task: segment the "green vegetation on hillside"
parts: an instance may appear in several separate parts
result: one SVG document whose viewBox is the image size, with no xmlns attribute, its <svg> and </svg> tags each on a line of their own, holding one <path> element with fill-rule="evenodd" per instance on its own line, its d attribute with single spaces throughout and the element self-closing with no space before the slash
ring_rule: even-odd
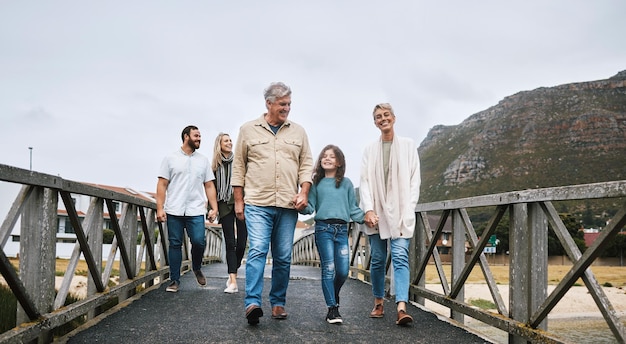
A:
<svg viewBox="0 0 626 344">
<path fill-rule="evenodd" d="M 622 180 L 626 179 L 626 91 L 623 82 L 616 81 L 626 79 L 626 73 L 622 72 L 609 80 L 604 80 L 566 85 L 521 92 L 506 98 L 497 105 L 471 116 L 459 125 L 451 126 L 435 126 L 419 147 L 422 181 L 420 199 L 421 203 L 532 189 Z M 582 204 L 573 202 L 561 204 L 559 211 L 570 214 L 579 220 L 579 226 L 583 228 L 603 228 L 609 214 L 623 204 L 623 200 L 594 200 Z"/>
</svg>

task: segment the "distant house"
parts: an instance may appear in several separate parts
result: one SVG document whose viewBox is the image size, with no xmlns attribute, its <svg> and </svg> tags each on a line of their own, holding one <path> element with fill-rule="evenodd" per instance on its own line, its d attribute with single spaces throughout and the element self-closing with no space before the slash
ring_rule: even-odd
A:
<svg viewBox="0 0 626 344">
<path fill-rule="evenodd" d="M 57 256 L 62 257 L 66 256 L 65 244 L 74 244 L 78 240 L 63 201 L 59 199 L 57 214 L 57 226 L 56 230 L 57 234 L 57 243 L 62 245 L 57 245 Z M 149 202 L 155 202 L 156 195 L 153 193 L 137 191 L 131 188 L 118 187 L 91 183 L 82 183 L 84 184 L 140 198 Z M 19 254 L 20 226 L 19 219 L 12 230 L 11 239 L 6 245 L 4 249 L 7 256 L 15 257 Z M 87 212 L 91 201 L 91 197 L 78 194 L 71 194 L 72 201 L 78 216 L 81 221 L 85 218 Z M 103 211 L 103 229 L 112 229 L 111 216 L 105 204 Z M 115 211 L 115 216 L 119 219 L 121 216 L 122 204 L 114 201 Z M 139 216 L 137 230 L 141 230 Z M 72 246 L 66 246 L 70 248 L 70 254 Z"/>
<path fill-rule="evenodd" d="M 59 200 L 59 208 L 57 214 L 58 218 L 57 237 L 57 242 L 76 242 L 75 230 L 72 225 L 65 206 L 61 200 Z M 128 187 L 119 187 L 90 183 L 84 183 L 84 184 L 139 198 L 149 202 L 155 202 L 155 193 L 140 192 Z M 72 194 L 71 196 L 79 218 L 83 220 L 88 209 L 92 197 L 78 194 Z M 103 229 L 112 229 L 111 216 L 105 204 L 103 211 Z M 114 201 L 115 211 L 115 216 L 119 219 L 121 216 L 121 204 Z M 138 226 L 137 230 L 140 230 L 138 216 Z"/>
<path fill-rule="evenodd" d="M 156 202 L 156 193 L 137 191 L 128 187 L 120 187 L 88 183 L 84 183 L 84 184 L 96 187 L 139 198 L 149 202 Z M 59 201 L 58 220 L 58 229 L 57 233 L 62 235 L 57 237 L 59 238 L 64 237 L 64 234 L 70 234 L 69 238 L 74 238 L 75 242 L 75 232 L 71 224 L 66 210 L 63 203 Z M 72 194 L 72 199 L 75 205 L 79 218 L 83 219 L 88 208 L 90 200 L 90 196 L 78 195 Z M 112 229 L 111 220 L 111 216 L 108 211 L 108 209 L 105 205 L 103 214 L 104 220 L 103 229 Z M 119 219 L 121 216 L 121 204 L 114 201 L 116 217 Z M 207 226 L 221 228 L 221 225 L 207 222 Z M 141 230 L 139 226 L 137 230 Z"/>
<path fill-rule="evenodd" d="M 591 228 L 589 229 L 583 229 L 584 235 L 584 239 L 586 247 L 590 247 L 600 234 L 600 230 L 598 229 Z"/>
<path fill-rule="evenodd" d="M 452 245 L 452 228 L 451 221 L 449 218 L 444 225 L 442 231 L 441 235 L 438 239 L 436 245 L 439 254 L 444 255 L 448 255 L 452 253 L 450 252 Z M 440 220 L 440 216 L 428 214 L 427 216 L 430 228 L 432 229 L 431 236 L 436 231 L 438 224 Z"/>
<path fill-rule="evenodd" d="M 583 229 L 585 243 L 587 247 L 590 247 L 593 243 L 599 236 L 601 234 L 601 230 L 592 228 L 590 229 Z M 617 234 L 619 235 L 626 235 L 626 231 L 622 231 Z"/>
</svg>

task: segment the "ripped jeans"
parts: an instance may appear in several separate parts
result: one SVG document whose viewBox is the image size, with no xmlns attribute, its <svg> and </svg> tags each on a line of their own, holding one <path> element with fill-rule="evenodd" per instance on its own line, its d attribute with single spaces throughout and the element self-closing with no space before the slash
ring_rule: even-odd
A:
<svg viewBox="0 0 626 344">
<path fill-rule="evenodd" d="M 315 243 L 320 256 L 321 264 L 321 270 L 322 288 L 325 300 L 328 307 L 338 306 L 338 296 L 340 290 L 347 278 L 349 270 L 349 258 L 348 229 L 347 224 L 331 224 L 320 221 L 316 221 L 315 228 Z"/>
</svg>

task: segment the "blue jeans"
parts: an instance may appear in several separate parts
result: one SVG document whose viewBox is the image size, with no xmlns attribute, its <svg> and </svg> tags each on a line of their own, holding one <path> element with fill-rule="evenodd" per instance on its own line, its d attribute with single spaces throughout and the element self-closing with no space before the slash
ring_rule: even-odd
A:
<svg viewBox="0 0 626 344">
<path fill-rule="evenodd" d="M 179 282 L 180 278 L 180 272 L 182 261 L 182 246 L 185 227 L 192 245 L 191 253 L 192 255 L 192 267 L 194 271 L 200 270 L 201 268 L 206 243 L 204 215 L 192 216 L 178 216 L 167 214 L 167 223 L 169 243 L 170 280 Z"/>
<path fill-rule="evenodd" d="M 408 302 L 409 278 L 409 268 L 408 251 L 410 239 L 399 238 L 395 239 L 381 239 L 378 234 L 369 235 L 369 239 L 371 254 L 371 265 L 370 269 L 373 294 L 375 298 L 383 298 L 385 294 L 385 283 L 387 251 L 387 243 L 390 242 L 391 250 L 391 257 L 394 271 L 395 299 L 396 303 L 401 302 Z"/>
<path fill-rule="evenodd" d="M 271 243 L 272 264 L 271 287 L 269 297 L 271 306 L 285 306 L 286 294 L 289 280 L 294 233 L 298 215 L 296 209 L 290 209 L 266 206 L 257 206 L 245 204 L 244 212 L 248 233 L 249 247 L 246 265 L 245 295 L 244 302 L 246 308 L 253 304 L 261 307 L 264 277 L 264 270 L 267 256 Z"/>
<path fill-rule="evenodd" d="M 322 289 L 327 307 L 337 306 L 337 302 L 336 298 L 339 294 L 340 290 L 347 278 L 349 270 L 349 256 L 348 233 L 347 224 L 328 224 L 316 222 L 315 229 L 315 243 L 320 256 L 321 264 Z"/>
</svg>

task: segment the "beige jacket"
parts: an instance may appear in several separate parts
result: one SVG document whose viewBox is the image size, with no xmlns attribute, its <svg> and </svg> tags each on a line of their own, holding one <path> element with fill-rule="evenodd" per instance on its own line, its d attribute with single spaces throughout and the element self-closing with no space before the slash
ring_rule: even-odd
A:
<svg viewBox="0 0 626 344">
<path fill-rule="evenodd" d="M 241 126 L 236 145 L 231 182 L 232 186 L 242 186 L 244 191 L 244 203 L 259 206 L 271 206 L 294 209 L 293 198 L 299 191 L 299 186 L 306 182 L 312 183 L 313 162 L 307 135 L 303 127 L 289 120 L 284 123 L 275 135 L 262 115 L 257 119 L 246 123 Z"/>
</svg>

